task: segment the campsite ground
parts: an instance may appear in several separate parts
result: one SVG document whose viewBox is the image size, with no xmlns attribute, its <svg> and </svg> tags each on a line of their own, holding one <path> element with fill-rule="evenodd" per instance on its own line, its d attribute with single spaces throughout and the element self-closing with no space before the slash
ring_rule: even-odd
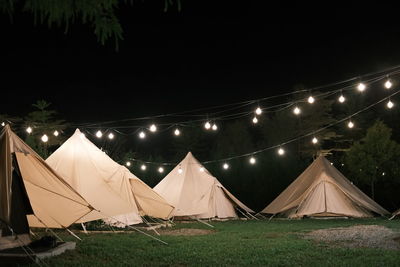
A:
<svg viewBox="0 0 400 267">
<path fill-rule="evenodd" d="M 344 219 L 322 220 L 311 219 L 297 220 L 283 220 L 279 219 L 265 220 L 212 222 L 214 229 L 198 222 L 188 223 L 180 223 L 171 228 L 160 229 L 160 238 L 169 244 L 164 245 L 141 234 L 131 232 L 115 233 L 77 234 L 84 240 L 77 243 L 77 249 L 45 261 L 51 266 L 194 266 L 226 265 L 317 266 L 399 266 L 400 260 L 400 219 L 389 221 L 385 219 L 377 218 L 375 219 Z M 60 233 L 61 237 L 67 240 L 74 240 L 68 234 Z M 335 230 L 331 228 L 340 228 Z"/>
</svg>

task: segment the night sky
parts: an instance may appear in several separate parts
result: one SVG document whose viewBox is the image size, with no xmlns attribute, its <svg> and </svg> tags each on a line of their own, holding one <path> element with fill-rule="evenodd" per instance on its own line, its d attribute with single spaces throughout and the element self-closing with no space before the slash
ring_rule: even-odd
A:
<svg viewBox="0 0 400 267">
<path fill-rule="evenodd" d="M 0 87 L 7 101 L 2 101 L 0 112 L 12 115 L 23 115 L 32 110 L 31 105 L 41 98 L 51 102 L 61 117 L 73 122 L 97 122 L 168 113 L 265 97 L 291 91 L 298 85 L 313 87 L 376 71 L 400 64 L 400 26 L 393 24 L 377 24 L 377 21 L 344 20 L 339 10 L 319 14 L 292 6 L 289 12 L 284 6 L 261 6 L 241 3 L 219 4 L 203 1 L 196 4 L 184 0 L 181 13 L 172 6 L 168 12 L 163 12 L 163 0 L 156 3 L 136 1 L 133 7 L 126 7 L 118 13 L 125 33 L 117 52 L 112 41 L 103 46 L 97 42 L 92 30 L 88 26 L 74 25 L 66 35 L 63 28 L 40 26 L 34 26 L 32 15 L 19 13 L 15 14 L 12 24 L 6 15 L 0 16 L 1 43 L 0 58 L 1 62 Z M 285 14 L 281 18 L 276 14 Z"/>
</svg>

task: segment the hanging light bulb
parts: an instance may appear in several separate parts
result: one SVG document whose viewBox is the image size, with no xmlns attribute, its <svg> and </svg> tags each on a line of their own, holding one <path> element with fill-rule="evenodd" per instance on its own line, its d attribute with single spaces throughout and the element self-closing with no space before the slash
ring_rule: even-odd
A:
<svg viewBox="0 0 400 267">
<path fill-rule="evenodd" d="M 150 129 L 151 132 L 156 132 L 157 130 L 157 128 L 155 124 L 152 124 L 149 129 Z"/>
<path fill-rule="evenodd" d="M 314 144 L 318 143 L 318 139 L 315 137 L 313 137 L 312 142 Z"/>
<path fill-rule="evenodd" d="M 184 171 L 180 168 L 178 170 L 179 175 L 180 174 Z"/>
<path fill-rule="evenodd" d="M 29 125 L 29 127 L 27 127 L 26 132 L 30 134 L 31 132 L 32 134 L 32 129 Z"/>
<path fill-rule="evenodd" d="M 180 130 L 179 129 L 175 129 L 174 134 L 176 135 L 174 136 L 179 136 L 180 134 Z"/>
<path fill-rule="evenodd" d="M 253 157 L 252 156 L 249 160 L 250 164 L 254 165 L 256 163 L 256 159 Z"/>
<path fill-rule="evenodd" d="M 199 171 L 200 169 L 200 172 L 204 172 L 205 171 L 204 167 L 200 167 Z"/>
<path fill-rule="evenodd" d="M 145 171 L 147 167 L 145 166 L 147 165 L 142 164 L 141 166 L 141 170 Z"/>
<path fill-rule="evenodd" d="M 282 156 L 283 155 L 285 154 L 285 150 L 283 148 L 279 148 L 278 150 L 278 154 Z"/>
<path fill-rule="evenodd" d="M 393 108 L 394 104 L 390 99 L 387 103 L 387 107 L 390 109 Z"/>
<path fill-rule="evenodd" d="M 313 102 L 314 104 L 315 100 L 313 96 L 309 96 L 307 102 L 308 100 L 308 103 L 312 104 Z"/>
<path fill-rule="evenodd" d="M 362 92 L 366 89 L 366 85 L 363 83 L 359 83 L 357 87 L 358 91 Z"/>
<path fill-rule="evenodd" d="M 330 165 L 333 165 L 333 162 L 330 162 Z"/>
<path fill-rule="evenodd" d="M 345 98 L 342 94 L 338 99 L 339 102 L 341 103 L 345 102 L 346 99 Z"/>
<path fill-rule="evenodd" d="M 212 130 L 216 131 L 218 128 L 216 124 L 214 123 L 212 126 Z"/>
<path fill-rule="evenodd" d="M 127 161 L 126 164 L 127 167 L 131 166 L 131 162 Z"/>
<path fill-rule="evenodd" d="M 257 107 L 257 109 L 255 111 L 256 114 L 259 115 L 262 113 L 262 109 L 259 107 Z"/>
<path fill-rule="evenodd" d="M 223 169 L 227 170 L 229 168 L 229 164 L 228 163 L 224 163 L 223 165 Z"/>
<path fill-rule="evenodd" d="M 109 133 L 108 136 L 108 137 L 111 141 L 114 137 L 114 134 L 113 133 Z"/>
<path fill-rule="evenodd" d="M 258 118 L 255 116 L 252 121 L 255 125 L 256 124 L 258 123 Z"/>
<path fill-rule="evenodd" d="M 53 135 L 57 137 L 59 134 L 59 133 L 56 129 L 53 133 Z"/>
<path fill-rule="evenodd" d="M 101 138 L 103 134 L 102 133 L 99 129 L 96 133 L 96 137 Z"/>
<path fill-rule="evenodd" d="M 164 168 L 163 167 L 159 167 L 158 170 L 161 174 L 162 173 L 164 172 Z"/>
<path fill-rule="evenodd" d="M 355 127 L 354 126 L 354 123 L 351 121 L 348 122 L 348 127 L 351 128 Z"/>
<path fill-rule="evenodd" d="M 139 134 L 139 138 L 144 139 L 146 136 L 145 132 L 141 131 Z"/>
<path fill-rule="evenodd" d="M 44 143 L 48 142 L 49 139 L 47 135 L 45 133 L 41 138 L 42 142 L 44 142 Z"/>
<path fill-rule="evenodd" d="M 2 122 L 1 125 L 2 126 L 4 127 L 5 126 L 5 122 Z"/>
<path fill-rule="evenodd" d="M 211 127 L 211 126 L 210 122 L 207 121 L 204 125 L 205 129 L 209 130 Z"/>
<path fill-rule="evenodd" d="M 295 115 L 299 115 L 301 112 L 300 108 L 296 106 L 293 110 L 293 112 Z"/>
<path fill-rule="evenodd" d="M 392 82 L 388 79 L 385 83 L 384 85 L 386 89 L 390 89 L 392 86 Z"/>
</svg>

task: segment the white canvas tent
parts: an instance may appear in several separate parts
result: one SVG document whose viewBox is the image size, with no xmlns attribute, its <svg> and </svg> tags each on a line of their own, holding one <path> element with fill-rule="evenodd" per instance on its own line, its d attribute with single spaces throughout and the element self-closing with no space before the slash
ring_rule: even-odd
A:
<svg viewBox="0 0 400 267">
<path fill-rule="evenodd" d="M 384 215 L 389 213 L 360 190 L 345 177 L 323 156 L 319 156 L 297 179 L 293 182 L 271 203 L 259 213 L 278 214 L 291 218 L 297 218 L 305 216 L 322 217 L 344 216 L 351 217 L 371 217 L 375 214 Z"/>
<path fill-rule="evenodd" d="M 76 222 L 82 218 L 95 212 L 88 202 L 71 187 L 65 181 L 62 177 L 58 174 L 38 155 L 13 132 L 7 124 L 0 134 L 0 151 L 1 155 L 0 168 L 0 222 L 2 222 L 2 235 L 11 228 L 13 233 L 25 235 L 29 235 L 29 227 L 65 228 Z M 5 248 L 7 241 L 10 245 L 13 240 L 6 241 L 3 237 L 2 243 L 0 240 L 0 247 Z M 19 240 L 25 239 L 20 236 Z"/>
<path fill-rule="evenodd" d="M 249 213 L 254 212 L 237 199 L 213 176 L 195 159 L 190 151 L 185 158 L 161 181 L 153 189 L 162 196 L 175 207 L 174 216 L 187 216 L 199 219 L 204 218 L 232 218 L 237 217 L 235 207 Z"/>
<path fill-rule="evenodd" d="M 145 215 L 165 219 L 169 218 L 173 208 L 170 204 L 134 175 L 125 167 L 117 163 L 92 143 L 77 129 L 74 134 L 49 157 L 46 162 L 65 177 L 66 181 L 90 203 L 95 208 L 101 212 L 84 217 L 78 222 L 86 222 L 98 219 L 107 219 L 107 222 L 119 222 L 125 225 L 136 224 L 142 222 L 141 216 Z"/>
</svg>

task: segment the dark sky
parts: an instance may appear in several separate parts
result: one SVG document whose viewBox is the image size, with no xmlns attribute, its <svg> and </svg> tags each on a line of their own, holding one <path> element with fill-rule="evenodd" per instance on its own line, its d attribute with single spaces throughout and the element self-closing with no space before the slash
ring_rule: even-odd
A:
<svg viewBox="0 0 400 267">
<path fill-rule="evenodd" d="M 7 16 L 0 17 L 1 42 L 0 59 L 1 64 L 0 85 L 7 98 L 0 106 L 0 112 L 12 115 L 24 115 L 31 110 L 30 105 L 39 99 L 51 101 L 62 117 L 74 122 L 89 122 L 168 113 L 259 98 L 290 91 L 299 84 L 311 87 L 342 80 L 365 73 L 372 72 L 400 63 L 400 27 L 396 24 L 378 24 L 376 20 L 343 20 L 340 9 L 324 13 L 315 12 L 303 6 L 293 6 L 289 9 L 283 6 L 263 6 L 244 1 L 223 3 L 200 1 L 182 1 L 183 9 L 178 13 L 173 6 L 167 13 L 163 12 L 163 0 L 156 4 L 151 1 L 136 1 L 133 7 L 124 7 L 119 13 L 124 32 L 124 38 L 117 53 L 112 42 L 104 46 L 97 43 L 96 38 L 88 26 L 74 25 L 66 35 L 61 27 L 49 30 L 46 26 L 34 26 L 31 15 L 18 13 L 11 24 Z M 351 16 L 350 10 L 345 16 Z"/>
</svg>

